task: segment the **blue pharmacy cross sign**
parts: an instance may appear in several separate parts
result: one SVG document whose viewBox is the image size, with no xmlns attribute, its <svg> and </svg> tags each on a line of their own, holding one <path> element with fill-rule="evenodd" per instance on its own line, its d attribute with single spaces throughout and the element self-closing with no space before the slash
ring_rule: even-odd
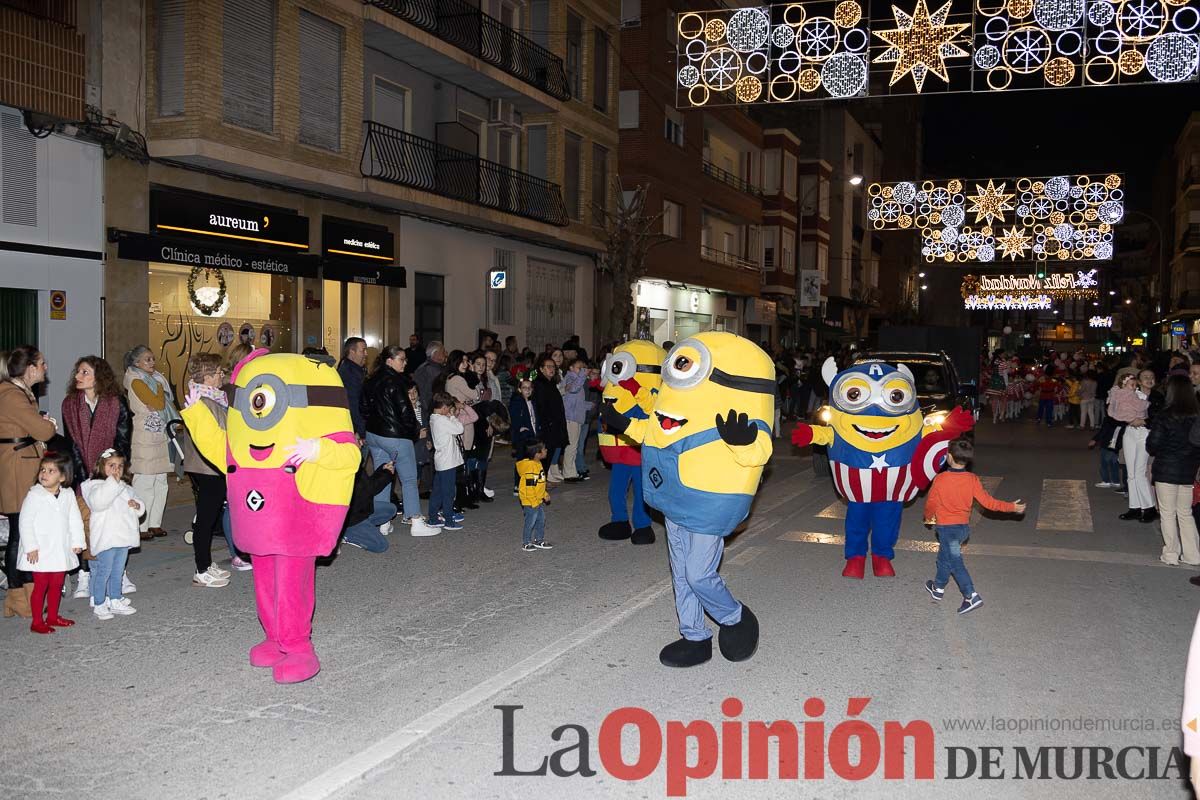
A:
<svg viewBox="0 0 1200 800">
<path fill-rule="evenodd" d="M 489 286 L 493 289 L 505 289 L 507 282 L 507 274 L 506 270 L 491 270 L 489 274 Z"/>
</svg>

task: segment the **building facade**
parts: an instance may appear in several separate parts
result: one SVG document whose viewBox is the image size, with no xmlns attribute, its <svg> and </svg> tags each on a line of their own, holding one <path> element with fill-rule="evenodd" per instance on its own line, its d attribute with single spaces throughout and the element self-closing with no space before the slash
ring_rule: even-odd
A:
<svg viewBox="0 0 1200 800">
<path fill-rule="evenodd" d="M 1165 257 L 1169 260 L 1163 269 L 1167 272 L 1169 292 L 1166 305 L 1169 311 L 1166 320 L 1167 326 L 1162 335 L 1163 347 L 1177 346 L 1185 340 L 1191 347 L 1200 344 L 1200 112 L 1192 112 L 1175 143 L 1170 178 L 1174 188 L 1165 228 L 1160 234 L 1165 240 Z"/>
</svg>

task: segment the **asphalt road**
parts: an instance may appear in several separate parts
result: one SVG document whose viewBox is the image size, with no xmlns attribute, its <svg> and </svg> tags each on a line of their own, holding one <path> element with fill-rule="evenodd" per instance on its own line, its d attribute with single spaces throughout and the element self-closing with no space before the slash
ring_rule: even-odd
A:
<svg viewBox="0 0 1200 800">
<path fill-rule="evenodd" d="M 465 530 L 416 540 L 399 527 L 386 554 L 373 555 L 349 548 L 319 571 L 314 640 L 324 668 L 310 683 L 282 688 L 247 663 L 246 650 L 260 639 L 249 573 L 235 573 L 227 590 L 191 589 L 190 549 L 178 535 L 151 543 L 131 559 L 136 615 L 100 623 L 82 601 L 68 600 L 65 612 L 81 624 L 51 636 L 35 636 L 15 620 L 0 620 L 0 673 L 6 676 L 0 788 L 9 797 L 180 798 L 657 798 L 684 791 L 688 797 L 954 797 L 1139 798 L 1191 796 L 1167 761 L 1180 742 L 1178 720 L 1187 647 L 1200 598 L 1185 569 L 1160 565 L 1158 526 L 1118 521 L 1124 498 L 1091 486 L 1098 476 L 1085 434 L 1018 423 L 978 431 L 976 470 L 1001 498 L 1029 501 L 1024 519 L 980 518 L 966 560 L 986 605 L 960 618 L 953 589 L 936 605 L 922 589 L 934 566 L 932 534 L 921 525 L 919 506 L 906 511 L 895 579 L 841 579 L 840 510 L 829 481 L 814 478 L 806 456 L 780 445 L 745 531 L 732 538 L 722 571 L 737 597 L 753 607 L 762 625 L 761 649 L 749 663 L 731 664 L 720 658 L 689 671 L 668 670 L 657 663 L 658 648 L 677 637 L 664 541 L 649 548 L 599 541 L 594 532 L 607 519 L 606 472 L 596 466 L 592 481 L 556 491 L 547 524 L 554 551 L 520 552 L 520 512 L 508 494 L 469 516 Z M 791 720 L 799 732 L 797 780 L 782 777 L 777 745 L 762 748 L 757 721 Z M 629 706 L 643 727 L 604 725 L 609 715 Z M 171 509 L 170 522 L 181 531 L 191 509 Z M 557 750 L 544 775 L 503 775 L 531 771 Z M 502 457 L 490 483 L 506 488 Z M 1069 778 L 1081 753 L 1082 778 Z M 933 778 L 916 777 L 929 764 Z"/>
</svg>

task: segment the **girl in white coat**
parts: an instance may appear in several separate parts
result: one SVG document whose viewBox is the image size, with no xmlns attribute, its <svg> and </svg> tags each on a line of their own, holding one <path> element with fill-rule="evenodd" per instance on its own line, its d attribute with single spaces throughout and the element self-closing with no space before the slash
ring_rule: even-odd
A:
<svg viewBox="0 0 1200 800">
<path fill-rule="evenodd" d="M 91 512 L 89 549 L 93 555 L 91 588 L 93 612 L 101 620 L 111 619 L 115 615 L 129 615 L 137 612 L 122 594 L 122 576 L 129 550 L 138 546 L 140 537 L 139 520 L 147 509 L 125 480 L 125 458 L 115 450 L 109 449 L 102 452 L 93 471 L 92 478 L 82 484 L 81 490 Z"/>
<path fill-rule="evenodd" d="M 34 587 L 31 597 L 32 621 L 30 628 L 32 632 L 43 634 L 53 633 L 55 628 L 72 626 L 74 622 L 58 615 L 65 574 L 79 566 L 78 554 L 85 548 L 83 523 L 75 495 L 71 489 L 72 469 L 70 457 L 65 454 L 47 452 L 41 460 L 36 484 L 29 491 L 22 505 L 19 525 L 21 539 L 18 553 L 17 568 L 34 574 Z M 47 612 L 43 621 L 43 606 Z"/>
</svg>

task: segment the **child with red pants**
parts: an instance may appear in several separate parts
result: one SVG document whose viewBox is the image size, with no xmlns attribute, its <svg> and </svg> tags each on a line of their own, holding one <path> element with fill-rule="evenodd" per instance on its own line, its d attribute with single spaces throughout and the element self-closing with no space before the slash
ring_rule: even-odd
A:
<svg viewBox="0 0 1200 800">
<path fill-rule="evenodd" d="M 21 539 L 18 554 L 17 569 L 34 573 L 34 586 L 30 602 L 32 613 L 31 631 L 40 634 L 53 633 L 55 628 L 72 626 L 74 622 L 58 615 L 65 574 L 79 566 L 78 554 L 85 548 L 83 523 L 75 495 L 70 487 L 72 480 L 72 467 L 69 455 L 47 452 L 41 460 L 36 484 L 30 490 L 22 504 L 19 527 Z M 43 621 L 43 606 L 47 612 Z"/>
</svg>

